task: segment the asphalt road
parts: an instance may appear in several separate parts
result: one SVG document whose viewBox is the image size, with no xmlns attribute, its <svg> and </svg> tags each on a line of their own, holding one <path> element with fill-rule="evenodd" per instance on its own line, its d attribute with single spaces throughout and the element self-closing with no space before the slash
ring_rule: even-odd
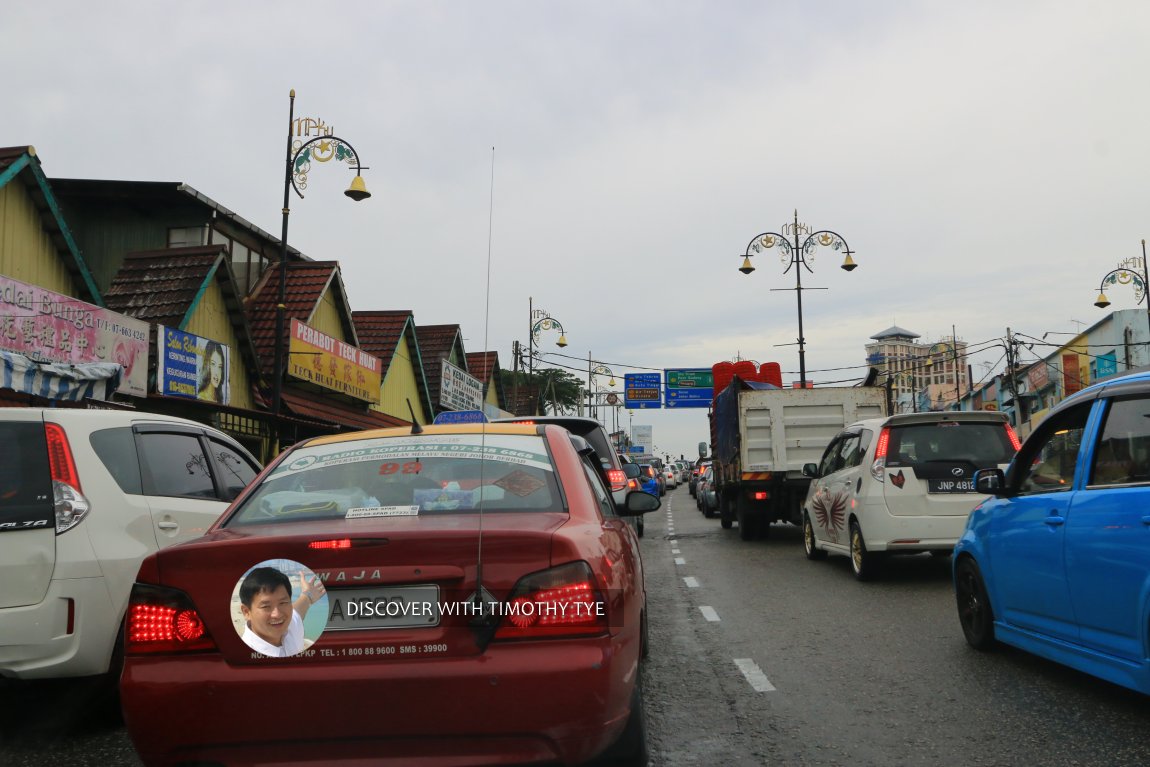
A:
<svg viewBox="0 0 1150 767">
<path fill-rule="evenodd" d="M 775 524 L 767 541 L 742 542 L 735 529 L 722 531 L 718 519 L 705 519 L 684 487 L 666 494 L 663 509 L 648 515 L 643 543 L 653 649 L 645 682 L 653 765 L 685 765 L 1150 765 L 1150 698 L 1008 648 L 982 654 L 967 647 L 959 627 L 950 578 L 950 561 L 925 555 L 892 559 L 876 583 L 855 582 L 845 556 L 813 562 L 804 559 L 799 528 Z"/>
<path fill-rule="evenodd" d="M 1067 765 L 1150 765 L 1150 699 L 1009 648 L 980 654 L 966 647 L 956 619 L 948 561 L 922 556 L 893 560 L 877 583 L 856 583 L 844 557 L 809 563 L 803 556 L 798 528 L 775 525 L 768 540 L 747 542 L 699 513 L 685 487 L 667 493 L 662 509 L 647 515 L 643 550 L 650 613 L 651 655 L 643 678 L 652 762 L 656 767 L 782 765 Z M 92 683 L 14 683 L 0 680 L 0 764 L 4 767 L 136 767 L 139 763 L 123 728 L 109 712 L 108 700 Z"/>
</svg>

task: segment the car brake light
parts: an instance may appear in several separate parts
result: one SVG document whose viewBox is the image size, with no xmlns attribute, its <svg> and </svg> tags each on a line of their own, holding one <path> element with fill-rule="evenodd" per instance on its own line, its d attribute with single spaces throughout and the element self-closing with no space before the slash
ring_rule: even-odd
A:
<svg viewBox="0 0 1150 767">
<path fill-rule="evenodd" d="M 884 427 L 880 433 L 875 448 L 874 459 L 871 465 L 871 474 L 874 479 L 879 482 L 884 482 L 883 472 L 885 468 L 886 460 L 890 437 L 890 431 L 888 427 Z"/>
<path fill-rule="evenodd" d="M 74 527 L 82 521 L 90 510 L 90 504 L 81 491 L 77 468 L 65 431 L 59 424 L 45 423 L 45 432 L 52 483 L 56 535 L 60 534 Z"/>
<path fill-rule="evenodd" d="M 769 496 L 767 492 L 763 491 L 758 491 L 753 494 L 753 499 L 757 501 L 762 501 L 767 500 Z"/>
<path fill-rule="evenodd" d="M 627 486 L 627 479 L 623 469 L 609 469 L 606 473 L 608 480 L 613 491 L 621 490 Z"/>
<path fill-rule="evenodd" d="M 312 541 L 308 543 L 308 549 L 346 549 L 352 547 L 351 539 L 343 539 L 321 540 Z"/>
<path fill-rule="evenodd" d="M 1011 425 L 1009 423 L 1005 425 L 1008 437 L 1013 447 L 1016 452 L 1021 449 L 1021 442 L 1017 434 Z"/>
<path fill-rule="evenodd" d="M 125 652 L 130 655 L 208 651 L 216 649 L 216 645 L 209 635 L 201 617 L 188 596 L 179 590 L 137 583 L 133 587 L 129 604 L 125 640 Z"/>
<path fill-rule="evenodd" d="M 495 641 L 601 635 L 609 630 L 607 605 L 600 593 L 590 566 L 585 562 L 574 562 L 527 576 L 521 579 L 511 593 L 504 608 L 504 617 L 494 637 Z"/>
</svg>

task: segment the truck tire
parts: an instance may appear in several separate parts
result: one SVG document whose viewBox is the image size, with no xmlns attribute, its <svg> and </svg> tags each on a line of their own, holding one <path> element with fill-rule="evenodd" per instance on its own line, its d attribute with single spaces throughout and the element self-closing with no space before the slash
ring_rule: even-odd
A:
<svg viewBox="0 0 1150 767">
<path fill-rule="evenodd" d="M 724 494 L 720 494 L 718 498 L 720 517 L 720 521 L 722 529 L 731 529 L 733 520 L 732 518 L 731 505 L 728 496 Z"/>
</svg>

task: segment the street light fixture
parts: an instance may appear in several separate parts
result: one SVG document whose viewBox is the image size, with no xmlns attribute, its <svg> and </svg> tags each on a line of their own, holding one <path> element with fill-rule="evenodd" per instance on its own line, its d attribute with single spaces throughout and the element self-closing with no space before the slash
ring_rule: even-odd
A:
<svg viewBox="0 0 1150 767">
<path fill-rule="evenodd" d="M 288 251 L 287 243 L 290 208 L 290 193 L 293 188 L 302 200 L 312 162 L 327 162 L 334 159 L 352 166 L 357 173 L 344 195 L 355 201 L 361 201 L 371 196 L 360 173 L 367 168 L 361 165 L 358 154 L 348 142 L 331 134 L 321 122 L 309 119 L 301 122 L 301 133 L 306 124 L 307 136 L 313 127 L 322 134 L 306 141 L 294 139 L 295 125 L 294 111 L 295 91 L 291 89 L 289 95 L 290 103 L 285 168 L 278 295 L 276 310 L 275 331 L 273 397 L 272 409 L 275 420 L 276 438 L 278 443 L 278 418 L 280 414 L 286 353 L 285 322 Z M 278 451 L 278 444 L 273 444 L 273 450 Z"/>
<path fill-rule="evenodd" d="M 795 290 L 798 312 L 798 339 L 800 370 L 800 387 L 806 388 L 805 347 L 802 308 L 802 293 L 804 289 L 801 278 L 803 268 L 812 273 L 810 264 L 814 262 L 814 251 L 817 246 L 830 247 L 837 251 L 844 251 L 845 257 L 840 267 L 849 272 L 858 267 L 852 257 L 852 252 L 842 236 L 830 230 L 812 231 L 807 225 L 799 223 L 796 209 L 793 224 L 786 224 L 782 227 L 785 234 L 766 232 L 755 236 L 747 246 L 740 272 L 748 275 L 756 270 L 751 261 L 752 250 L 757 253 L 777 247 L 780 252 L 781 262 L 787 265 L 783 273 L 794 270 L 796 282 L 794 288 L 776 289 L 771 290 Z M 804 288 L 809 290 L 827 288 Z"/>
<path fill-rule="evenodd" d="M 592 417 L 597 417 L 597 415 L 592 415 L 593 409 L 594 393 L 595 389 L 594 376 L 599 375 L 605 375 L 609 377 L 608 385 L 614 387 L 616 382 L 610 368 L 603 364 L 594 362 L 591 358 L 591 354 L 589 351 L 588 358 L 588 415 Z M 593 411 L 597 414 L 597 408 Z"/>
<path fill-rule="evenodd" d="M 538 343 L 540 332 L 555 329 L 559 331 L 560 337 L 556 343 L 559 348 L 563 348 L 568 345 L 561 322 L 542 309 L 537 310 L 533 308 L 533 298 L 529 297 L 529 309 L 531 323 L 529 337 L 529 345 L 528 366 L 529 378 L 533 373 L 533 362 L 535 355 L 535 347 Z"/>
<path fill-rule="evenodd" d="M 1097 308 L 1105 309 L 1111 304 L 1104 292 L 1107 285 L 1134 283 L 1136 303 L 1147 302 L 1147 310 L 1148 324 L 1150 324 L 1150 301 L 1147 297 L 1147 287 L 1150 283 L 1150 277 L 1147 273 L 1146 240 L 1142 238 L 1142 257 L 1129 257 L 1120 267 L 1111 271 L 1102 278 L 1098 297 L 1094 304 Z"/>
</svg>

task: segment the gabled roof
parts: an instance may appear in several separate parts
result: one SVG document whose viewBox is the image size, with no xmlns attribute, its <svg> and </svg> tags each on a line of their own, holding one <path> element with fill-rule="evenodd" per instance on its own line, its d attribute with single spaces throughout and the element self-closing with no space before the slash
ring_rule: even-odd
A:
<svg viewBox="0 0 1150 767">
<path fill-rule="evenodd" d="M 869 338 L 876 340 L 884 340 L 890 338 L 898 337 L 912 339 L 919 338 L 920 335 L 895 325 L 874 335 Z"/>
<path fill-rule="evenodd" d="M 466 354 L 463 347 L 460 326 L 456 324 L 448 325 L 433 325 L 417 326 L 417 332 L 427 381 L 435 412 L 439 412 L 439 404 L 442 369 L 441 360 L 449 359 L 453 350 L 457 348 L 463 365 L 466 369 Z"/>
<path fill-rule="evenodd" d="M 352 315 L 361 349 L 381 359 L 383 363 L 383 377 L 385 378 L 398 349 L 398 345 L 404 334 L 410 332 L 412 353 L 414 357 L 411 361 L 416 377 L 424 410 L 430 417 L 432 413 L 430 393 L 422 359 L 422 353 L 416 330 L 412 310 L 380 311 L 354 311 Z"/>
<path fill-rule="evenodd" d="M 108 308 L 134 318 L 183 330 L 210 284 L 215 280 L 219 284 L 227 307 L 230 321 L 241 347 L 238 351 L 250 370 L 256 370 L 256 357 L 243 307 L 243 301 L 228 263 L 224 245 L 165 249 L 128 253 L 105 295 Z"/>
<path fill-rule="evenodd" d="M 505 407 L 506 399 L 502 382 L 497 352 L 493 351 L 468 353 L 466 357 L 468 372 L 484 384 L 485 393 L 489 390 L 489 386 L 493 383 L 495 387 L 497 400 L 500 407 Z"/>
<path fill-rule="evenodd" d="M 337 292 L 337 299 L 343 304 L 341 317 L 346 323 L 344 330 L 348 344 L 358 347 L 358 339 L 339 271 L 339 262 L 288 261 L 284 319 L 287 333 L 291 319 L 296 319 L 306 324 L 310 323 L 329 286 Z M 266 270 L 252 290 L 246 302 L 246 312 L 252 339 L 263 373 L 269 377 L 274 374 L 276 308 L 279 302 L 280 264 L 273 264 Z"/>
<path fill-rule="evenodd" d="M 40 214 L 44 229 L 50 237 L 67 269 L 80 289 L 81 295 L 74 296 L 100 306 L 104 306 L 104 301 L 65 221 L 56 198 L 41 168 L 40 162 L 32 146 L 0 148 L 0 189 L 12 183 L 23 183 L 26 192 Z"/>
</svg>

